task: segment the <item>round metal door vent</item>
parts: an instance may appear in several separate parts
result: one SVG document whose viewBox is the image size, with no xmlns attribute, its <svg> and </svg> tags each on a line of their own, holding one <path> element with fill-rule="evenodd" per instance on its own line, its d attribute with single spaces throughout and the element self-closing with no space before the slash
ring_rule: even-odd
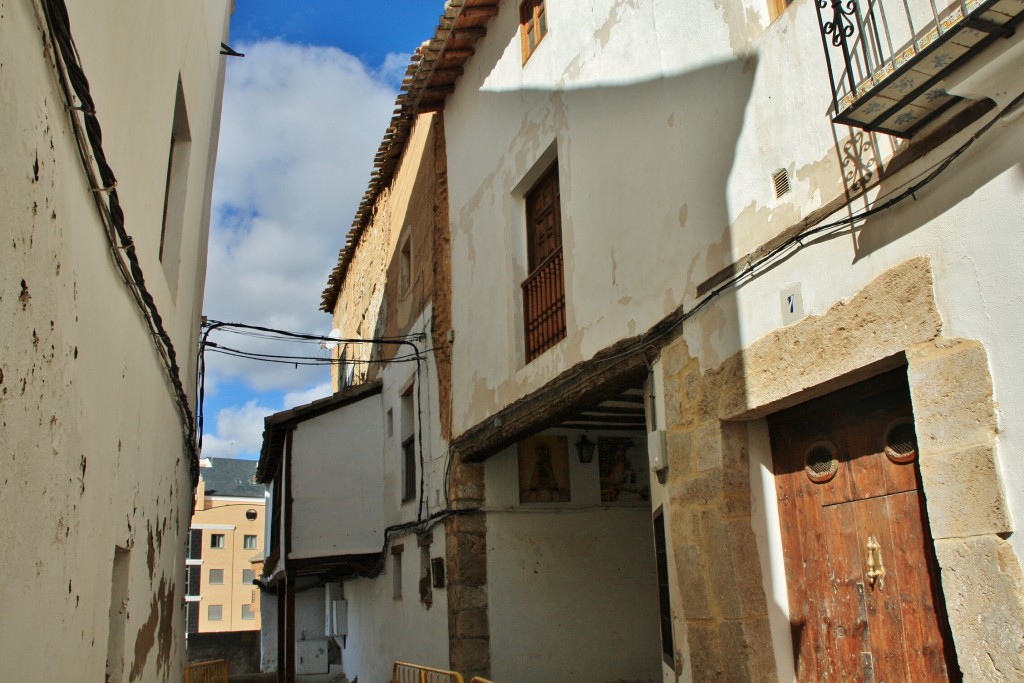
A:
<svg viewBox="0 0 1024 683">
<path fill-rule="evenodd" d="M 830 442 L 819 442 L 812 445 L 808 450 L 805 456 L 805 472 L 811 481 L 817 483 L 824 483 L 832 479 L 838 470 L 838 460 L 835 447 Z"/>
<path fill-rule="evenodd" d="M 917 456 L 917 446 L 916 435 L 913 424 L 909 421 L 889 427 L 885 440 L 885 453 L 891 462 L 900 464 L 912 462 Z"/>
</svg>

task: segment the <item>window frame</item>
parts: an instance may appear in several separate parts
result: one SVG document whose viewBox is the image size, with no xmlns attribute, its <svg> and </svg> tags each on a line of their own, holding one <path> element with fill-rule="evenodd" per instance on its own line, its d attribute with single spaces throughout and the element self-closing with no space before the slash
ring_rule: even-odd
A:
<svg viewBox="0 0 1024 683">
<path fill-rule="evenodd" d="M 210 546 L 208 546 L 212 549 L 224 549 L 226 546 L 226 535 L 221 533 L 222 534 L 210 534 Z"/>
<path fill-rule="evenodd" d="M 523 195 L 525 213 L 528 275 L 522 284 L 525 363 L 529 363 L 567 337 L 566 312 L 566 300 L 560 191 L 560 176 L 557 155 Z"/>
<path fill-rule="evenodd" d="M 243 603 L 240 607 L 240 620 L 255 620 L 257 614 L 252 609 L 252 605 L 248 603 Z M 248 610 L 248 617 L 246 611 L 246 610 Z"/>
<path fill-rule="evenodd" d="M 207 580 L 207 584 L 212 586 L 215 585 L 224 585 L 225 571 L 223 568 L 210 568 L 208 571 Z M 214 581 L 214 575 L 215 571 L 219 573 L 219 581 Z"/>
<path fill-rule="evenodd" d="M 243 534 L 243 549 L 248 550 L 259 550 L 259 542 L 257 534 Z M 250 543 L 250 538 L 251 540 L 251 546 Z"/>
<path fill-rule="evenodd" d="M 207 621 L 223 621 L 223 605 L 219 604 L 209 604 L 207 612 Z M 216 608 L 217 612 L 217 617 L 213 616 L 214 612 L 212 611 Z"/>
<path fill-rule="evenodd" d="M 522 61 L 524 65 L 535 52 L 548 33 L 546 10 L 546 0 L 522 0 L 519 7 L 519 17 L 522 57 Z"/>
</svg>

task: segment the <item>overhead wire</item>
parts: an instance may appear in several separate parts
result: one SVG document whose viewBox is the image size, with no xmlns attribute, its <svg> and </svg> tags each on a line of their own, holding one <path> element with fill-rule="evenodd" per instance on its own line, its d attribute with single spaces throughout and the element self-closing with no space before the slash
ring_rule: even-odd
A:
<svg viewBox="0 0 1024 683">
<path fill-rule="evenodd" d="M 744 268 L 710 291 L 669 325 L 636 348 L 596 360 L 595 362 L 603 364 L 649 348 L 656 349 L 661 340 L 677 331 L 684 323 L 692 318 L 723 293 L 746 282 L 754 279 L 766 268 L 788 259 L 814 242 L 803 243 L 810 237 L 820 236 L 831 237 L 843 233 L 843 229 L 853 229 L 867 219 L 890 209 L 908 199 L 916 199 L 917 193 L 935 180 L 997 123 L 1024 102 L 1024 91 L 1012 100 L 957 148 L 910 180 L 893 189 L 893 195 L 880 204 L 876 204 L 860 212 L 830 222 L 813 224 L 793 235 L 758 258 L 749 260 Z"/>
</svg>

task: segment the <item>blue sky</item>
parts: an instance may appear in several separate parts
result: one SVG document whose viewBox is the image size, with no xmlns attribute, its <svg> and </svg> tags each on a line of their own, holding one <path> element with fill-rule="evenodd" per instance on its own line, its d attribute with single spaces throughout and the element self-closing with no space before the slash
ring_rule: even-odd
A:
<svg viewBox="0 0 1024 683">
<path fill-rule="evenodd" d="M 237 0 L 231 27 L 230 45 L 247 56 L 228 60 L 214 193 L 204 314 L 213 319 L 324 335 L 331 329 L 331 317 L 319 311 L 321 293 L 369 179 L 373 155 L 388 124 L 400 80 L 413 50 L 432 35 L 444 5 L 443 0 L 307 0 L 283 3 L 266 0 Z M 214 457 L 258 457 L 264 416 L 329 394 L 329 373 L 326 369 L 249 361 L 208 353 L 203 454 Z M 314 345 L 277 347 L 268 341 L 217 332 L 210 341 L 248 350 L 328 356 Z"/>
</svg>

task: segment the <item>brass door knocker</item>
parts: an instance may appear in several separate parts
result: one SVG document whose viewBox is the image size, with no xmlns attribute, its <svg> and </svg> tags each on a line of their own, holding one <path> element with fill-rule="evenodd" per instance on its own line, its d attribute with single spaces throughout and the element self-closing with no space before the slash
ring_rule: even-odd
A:
<svg viewBox="0 0 1024 683">
<path fill-rule="evenodd" d="M 867 576 L 872 587 L 875 587 L 876 581 L 879 589 L 884 588 L 884 577 L 886 572 L 882 560 L 880 550 L 880 546 L 874 536 L 869 536 L 867 543 Z"/>
</svg>

